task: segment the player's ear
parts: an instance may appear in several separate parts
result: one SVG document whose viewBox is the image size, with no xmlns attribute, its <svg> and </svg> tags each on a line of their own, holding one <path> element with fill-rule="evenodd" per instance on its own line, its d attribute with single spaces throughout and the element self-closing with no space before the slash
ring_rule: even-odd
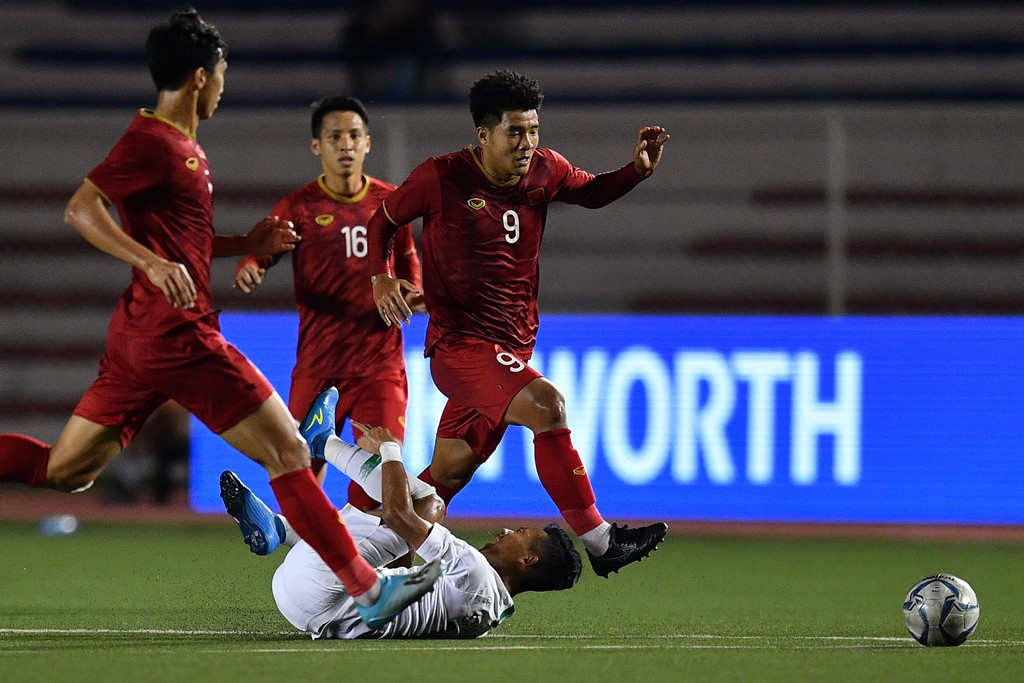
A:
<svg viewBox="0 0 1024 683">
<path fill-rule="evenodd" d="M 484 146 L 487 142 L 489 135 L 489 129 L 483 126 L 479 126 L 476 131 L 479 143 Z"/>
<path fill-rule="evenodd" d="M 314 155 L 318 157 L 321 155 L 320 145 L 320 141 L 316 138 L 311 138 L 311 150 Z"/>
<path fill-rule="evenodd" d="M 529 567 L 533 566 L 539 562 L 539 556 L 533 554 L 529 554 L 531 555 L 524 556 L 521 560 L 524 565 L 525 566 Z"/>
<path fill-rule="evenodd" d="M 190 79 L 190 85 L 200 91 L 205 85 L 208 79 L 209 75 L 204 67 L 198 67 L 193 73 Z"/>
<path fill-rule="evenodd" d="M 365 140 L 366 138 L 365 147 L 365 153 L 368 154 L 372 147 L 372 139 L 370 135 L 366 133 Z"/>
</svg>

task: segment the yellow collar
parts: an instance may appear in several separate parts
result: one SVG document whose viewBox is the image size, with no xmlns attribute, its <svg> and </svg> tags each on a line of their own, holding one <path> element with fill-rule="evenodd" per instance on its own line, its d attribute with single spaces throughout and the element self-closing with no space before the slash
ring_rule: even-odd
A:
<svg viewBox="0 0 1024 683">
<path fill-rule="evenodd" d="M 366 197 L 370 186 L 370 179 L 366 174 L 362 174 L 363 186 L 361 190 L 354 195 L 349 196 L 336 193 L 327 186 L 325 180 L 325 174 L 321 174 L 317 180 L 319 186 L 325 194 L 336 201 L 352 204 L 357 203 Z"/>
<path fill-rule="evenodd" d="M 509 180 L 503 181 L 499 180 L 490 174 L 485 168 L 477 153 L 476 147 L 468 147 L 471 155 L 475 163 L 488 180 L 494 185 L 500 187 L 510 187 L 516 184 L 521 180 L 521 176 L 515 176 Z"/>
<path fill-rule="evenodd" d="M 192 140 L 196 139 L 195 135 L 194 135 L 184 128 L 171 120 L 157 115 L 151 110 L 143 108 L 138 111 L 139 115 L 145 118 L 151 118 L 167 124 L 178 130 Z"/>
</svg>

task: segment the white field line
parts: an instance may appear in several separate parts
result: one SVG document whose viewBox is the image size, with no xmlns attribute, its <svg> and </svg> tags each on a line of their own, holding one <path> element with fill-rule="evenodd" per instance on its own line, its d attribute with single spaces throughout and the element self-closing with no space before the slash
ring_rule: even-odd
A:
<svg viewBox="0 0 1024 683">
<path fill-rule="evenodd" d="M 539 650 L 565 648 L 568 640 L 581 643 L 576 649 L 648 649 L 662 647 L 678 649 L 762 649 L 788 642 L 793 643 L 796 649 L 843 649 L 876 647 L 887 645 L 912 647 L 916 645 L 909 637 L 851 636 L 753 636 L 709 634 L 656 634 L 639 636 L 567 635 L 503 634 L 498 633 L 481 640 L 461 641 L 460 645 L 438 647 L 436 643 L 425 647 L 405 646 L 409 650 L 434 650 L 439 649 L 462 650 Z M 149 635 L 184 636 L 290 637 L 303 642 L 307 640 L 296 631 L 196 630 L 164 629 L 53 628 L 0 628 L 0 634 L 21 635 Z M 1024 640 L 976 639 L 969 640 L 968 647 L 1024 647 Z M 561 641 L 550 645 L 485 644 L 496 640 L 514 641 L 521 640 Z M 247 652 L 288 652 L 309 651 L 283 647 L 246 649 Z M 634 642 L 618 644 L 585 644 L 594 640 L 629 640 Z M 349 644 L 364 647 L 382 642 L 360 640 Z M 646 641 L 659 641 L 646 644 L 638 641 Z"/>
</svg>

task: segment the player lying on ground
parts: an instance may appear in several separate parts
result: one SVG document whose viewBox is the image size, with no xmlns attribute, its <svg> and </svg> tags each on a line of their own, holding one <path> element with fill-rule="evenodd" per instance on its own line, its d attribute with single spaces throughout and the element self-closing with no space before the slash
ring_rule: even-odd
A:
<svg viewBox="0 0 1024 683">
<path fill-rule="evenodd" d="M 579 578 L 582 562 L 568 534 L 556 525 L 540 528 L 503 529 L 492 542 L 477 550 L 454 536 L 440 523 L 444 508 L 442 501 L 416 479 L 408 476 L 402 463 L 400 446 L 385 428 L 360 427 L 379 456 L 347 444 L 328 460 L 354 479 L 371 495 L 383 501 L 380 517 L 346 504 L 340 513 L 363 558 L 379 568 L 405 555 L 411 547 L 426 561 L 443 561 L 443 569 L 433 591 L 404 609 L 393 622 L 382 628 L 368 628 L 355 613 L 352 598 L 311 548 L 288 531 L 286 519 L 270 511 L 231 471 L 221 474 L 221 491 L 227 510 L 236 519 L 250 548 L 252 535 L 272 537 L 276 543 L 297 541 L 273 576 L 273 592 L 280 612 L 297 628 L 317 638 L 369 638 L 424 637 L 473 638 L 483 636 L 514 612 L 513 596 L 525 591 L 559 590 L 572 587 Z M 311 409 L 311 416 L 319 411 L 326 419 L 319 425 L 307 417 L 303 434 L 311 444 L 323 445 L 328 436 L 335 440 L 330 400 L 337 390 L 329 389 Z M 416 570 L 402 568 L 379 570 L 388 575 L 402 575 Z M 414 502 L 409 485 L 419 487 L 420 498 Z"/>
</svg>

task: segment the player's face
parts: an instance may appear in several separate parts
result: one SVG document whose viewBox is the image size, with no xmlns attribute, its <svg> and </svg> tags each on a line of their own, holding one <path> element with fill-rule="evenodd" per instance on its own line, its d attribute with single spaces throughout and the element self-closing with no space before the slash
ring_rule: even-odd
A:
<svg viewBox="0 0 1024 683">
<path fill-rule="evenodd" d="M 333 111 L 324 116 L 319 139 L 312 140 L 312 150 L 314 154 L 320 156 L 325 174 L 345 178 L 362 175 L 364 160 L 371 147 L 371 140 L 362 117 L 354 111 Z"/>
<path fill-rule="evenodd" d="M 547 535 L 542 529 L 531 527 L 521 527 L 515 530 L 502 529 L 495 537 L 493 542 L 484 546 L 482 550 L 492 549 L 508 559 L 514 561 L 519 558 L 530 556 L 535 554 L 533 550 L 539 540 Z"/>
<path fill-rule="evenodd" d="M 478 138 L 481 144 L 481 159 L 488 173 L 500 180 L 508 180 L 516 176 L 524 176 L 529 169 L 530 163 L 539 142 L 539 117 L 536 109 L 525 111 L 507 111 L 503 113 L 502 120 L 492 128 L 478 127 Z"/>
<path fill-rule="evenodd" d="M 199 91 L 197 106 L 197 113 L 200 120 L 204 120 L 210 118 L 218 106 L 224 87 L 227 64 L 226 60 L 221 59 L 214 68 L 212 72 L 208 73 L 205 83 Z"/>
</svg>

